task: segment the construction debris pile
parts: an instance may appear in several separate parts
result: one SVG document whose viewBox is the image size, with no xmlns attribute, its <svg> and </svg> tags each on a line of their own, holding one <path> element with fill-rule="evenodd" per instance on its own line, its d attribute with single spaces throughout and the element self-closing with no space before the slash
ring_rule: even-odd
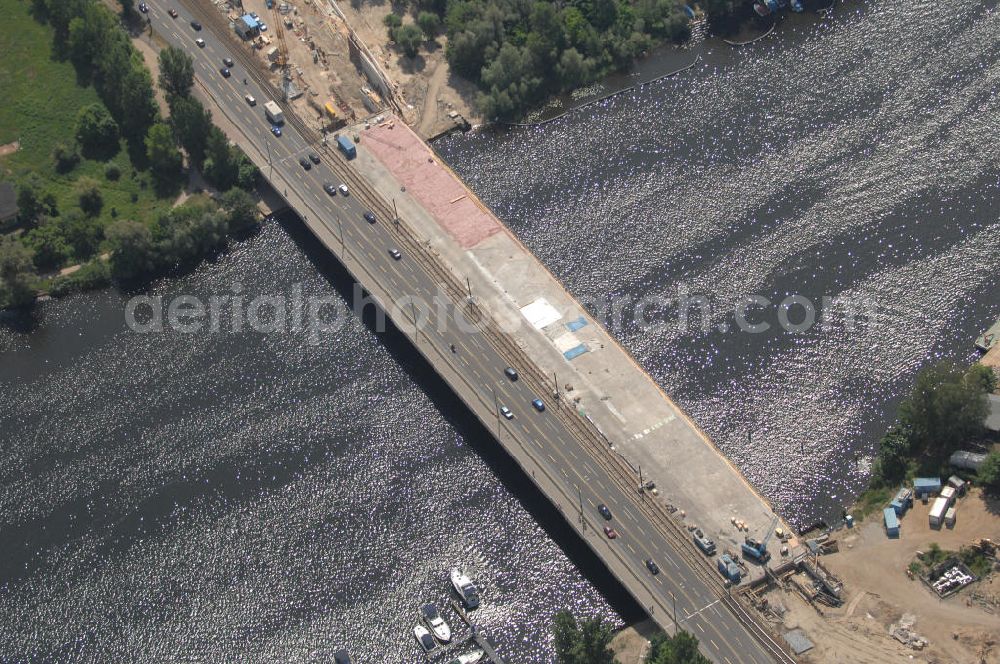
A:
<svg viewBox="0 0 1000 664">
<path fill-rule="evenodd" d="M 927 639 L 921 636 L 913 629 L 916 623 L 916 617 L 912 614 L 904 614 L 898 622 L 892 624 L 889 629 L 889 634 L 899 642 L 915 650 L 921 650 L 928 645 Z"/>
</svg>

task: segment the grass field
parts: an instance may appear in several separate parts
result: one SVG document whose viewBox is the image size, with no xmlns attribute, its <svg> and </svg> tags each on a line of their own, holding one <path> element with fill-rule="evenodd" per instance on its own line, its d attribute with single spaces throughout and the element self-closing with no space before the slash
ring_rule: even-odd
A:
<svg viewBox="0 0 1000 664">
<path fill-rule="evenodd" d="M 0 146 L 20 139 L 21 149 L 17 152 L 0 158 L 0 179 L 20 184 L 34 176 L 40 181 L 42 190 L 55 196 L 60 214 L 78 206 L 75 185 L 81 176 L 91 177 L 99 183 L 105 203 L 98 219 L 107 224 L 115 217 L 146 221 L 170 206 L 171 200 L 156 198 L 148 172 L 134 172 L 132 162 L 124 146 L 108 161 L 83 160 L 66 174 L 57 173 L 51 156 L 53 147 L 59 143 L 72 144 L 76 115 L 81 107 L 100 101 L 93 87 L 79 85 L 73 64 L 53 58 L 51 29 L 35 20 L 29 13 L 29 3 L 25 0 L 0 0 L 0 13 L 5 19 L 0 25 L 0 88 L 4 92 L 4 100 L 0 107 Z M 121 174 L 116 182 L 104 176 L 107 163 L 116 163 Z"/>
</svg>

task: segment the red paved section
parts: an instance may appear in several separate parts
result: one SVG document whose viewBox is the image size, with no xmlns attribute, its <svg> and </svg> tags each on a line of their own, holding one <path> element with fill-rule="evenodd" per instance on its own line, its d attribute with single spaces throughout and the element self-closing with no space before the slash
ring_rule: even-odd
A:
<svg viewBox="0 0 1000 664">
<path fill-rule="evenodd" d="M 477 204 L 472 195 L 450 170 L 442 166 L 434 154 L 417 135 L 402 123 L 396 122 L 392 128 L 387 125 L 373 127 L 362 134 L 363 147 L 377 159 L 434 218 L 445 231 L 466 250 L 502 230 L 497 220 Z"/>
</svg>

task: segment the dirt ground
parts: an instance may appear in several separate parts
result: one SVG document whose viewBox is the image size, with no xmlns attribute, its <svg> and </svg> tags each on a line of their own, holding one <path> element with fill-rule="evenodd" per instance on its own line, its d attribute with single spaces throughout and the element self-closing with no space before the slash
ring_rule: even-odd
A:
<svg viewBox="0 0 1000 664">
<path fill-rule="evenodd" d="M 787 609 L 779 632 L 801 627 L 816 647 L 801 658 L 805 662 L 823 663 L 856 662 L 860 664 L 880 664 L 884 662 L 973 663 L 1000 664 L 1000 574 L 996 573 L 942 601 L 920 581 L 907 578 L 906 569 L 918 550 L 926 550 L 933 541 L 946 550 L 955 550 L 983 538 L 1000 541 L 1000 500 L 986 500 L 977 489 L 958 501 L 956 528 L 930 529 L 927 517 L 929 506 L 918 502 L 901 521 L 901 538 L 887 539 L 878 513 L 852 530 L 838 532 L 839 552 L 822 557 L 823 564 L 844 581 L 846 604 L 836 610 L 828 607 L 814 608 L 794 592 L 773 591 L 767 595 L 770 603 Z M 920 651 L 910 649 L 889 636 L 889 626 L 906 613 L 916 616 L 915 631 L 928 640 L 928 646 Z M 973 599 L 974 593 L 986 598 L 987 607 Z"/>
<path fill-rule="evenodd" d="M 620 664 L 642 664 L 650 646 L 650 640 L 660 631 L 657 625 L 651 620 L 646 620 L 617 632 L 611 645 L 616 657 L 616 661 Z"/>
<path fill-rule="evenodd" d="M 375 0 L 346 0 L 338 5 L 357 34 L 379 60 L 390 77 L 400 86 L 407 101 L 416 113 L 416 120 L 412 125 L 417 134 L 424 138 L 437 134 L 454 125 L 447 114 L 453 110 L 473 124 L 482 122 L 473 106 L 476 90 L 474 85 L 452 74 L 444 56 L 446 39 L 442 34 L 434 43 L 424 45 L 417 57 L 409 59 L 391 45 L 388 31 L 383 22 L 384 17 L 392 12 L 392 3 Z M 413 22 L 412 16 L 403 16 L 404 23 Z"/>
</svg>

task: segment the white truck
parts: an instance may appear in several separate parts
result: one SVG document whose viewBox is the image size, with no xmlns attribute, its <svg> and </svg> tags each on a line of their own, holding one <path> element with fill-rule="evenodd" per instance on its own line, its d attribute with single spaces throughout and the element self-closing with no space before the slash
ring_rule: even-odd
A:
<svg viewBox="0 0 1000 664">
<path fill-rule="evenodd" d="M 268 101 L 264 104 L 264 108 L 266 116 L 273 124 L 284 124 L 284 118 L 283 113 L 279 105 L 273 101 Z"/>
</svg>

